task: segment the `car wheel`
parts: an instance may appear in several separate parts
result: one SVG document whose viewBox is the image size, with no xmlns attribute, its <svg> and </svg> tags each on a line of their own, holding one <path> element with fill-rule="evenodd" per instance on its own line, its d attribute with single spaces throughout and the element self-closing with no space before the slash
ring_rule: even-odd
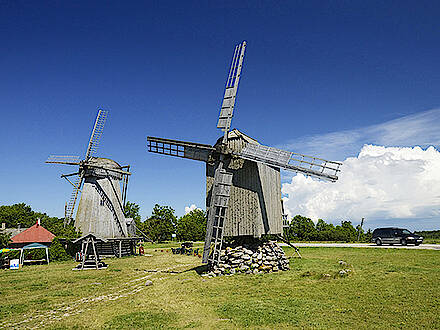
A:
<svg viewBox="0 0 440 330">
<path fill-rule="evenodd" d="M 378 244 L 378 246 L 382 245 L 382 242 L 380 238 L 377 238 L 375 242 L 377 246 Z"/>
<path fill-rule="evenodd" d="M 406 239 L 402 239 L 401 242 L 402 245 L 405 246 L 407 245 L 407 243 Z"/>
<path fill-rule="evenodd" d="M 415 243 L 416 246 L 419 246 L 421 244 L 419 243 Z"/>
</svg>

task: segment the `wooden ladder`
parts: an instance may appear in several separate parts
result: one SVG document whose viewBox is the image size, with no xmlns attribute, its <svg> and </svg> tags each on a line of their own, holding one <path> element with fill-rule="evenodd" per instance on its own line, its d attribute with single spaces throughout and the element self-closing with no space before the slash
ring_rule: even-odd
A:
<svg viewBox="0 0 440 330">
<path fill-rule="evenodd" d="M 224 227 L 230 195 L 232 183 L 232 174 L 227 172 L 219 166 L 215 172 L 210 206 L 207 217 L 207 228 L 202 262 L 211 264 L 212 265 L 218 264 L 220 257 L 220 252 L 222 247 Z"/>
</svg>

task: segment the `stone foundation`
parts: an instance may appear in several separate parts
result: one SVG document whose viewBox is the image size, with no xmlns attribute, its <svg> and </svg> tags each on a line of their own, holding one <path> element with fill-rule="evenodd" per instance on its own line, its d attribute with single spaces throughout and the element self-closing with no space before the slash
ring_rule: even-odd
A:
<svg viewBox="0 0 440 330">
<path fill-rule="evenodd" d="M 255 239 L 244 242 L 239 242 L 225 243 L 220 255 L 220 261 L 218 265 L 210 268 L 212 269 L 208 274 L 208 276 L 214 276 L 231 275 L 239 273 L 254 274 L 280 271 L 281 270 L 290 270 L 289 261 L 281 247 L 275 241 L 264 242 Z"/>
</svg>

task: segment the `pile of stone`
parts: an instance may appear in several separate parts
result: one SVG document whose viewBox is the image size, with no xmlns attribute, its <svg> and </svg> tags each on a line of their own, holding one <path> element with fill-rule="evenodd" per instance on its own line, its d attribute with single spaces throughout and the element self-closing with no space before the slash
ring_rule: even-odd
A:
<svg viewBox="0 0 440 330">
<path fill-rule="evenodd" d="M 263 242 L 259 240 L 255 240 L 241 244 L 236 243 L 225 244 L 225 248 L 220 252 L 220 261 L 218 265 L 212 267 L 210 273 L 209 271 L 208 276 L 214 276 L 231 275 L 239 273 L 254 274 L 271 272 L 275 272 L 281 270 L 290 270 L 289 262 L 282 248 L 275 242 L 271 241 L 267 242 Z"/>
</svg>

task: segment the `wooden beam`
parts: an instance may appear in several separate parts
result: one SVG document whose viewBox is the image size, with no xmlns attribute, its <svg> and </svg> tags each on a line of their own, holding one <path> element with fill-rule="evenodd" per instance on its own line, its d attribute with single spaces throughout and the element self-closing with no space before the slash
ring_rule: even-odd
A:
<svg viewBox="0 0 440 330">
<path fill-rule="evenodd" d="M 99 268 L 98 261 L 98 257 L 95 246 L 95 242 L 93 238 L 91 238 L 93 251 L 95 259 L 95 263 L 97 271 Z"/>
</svg>

